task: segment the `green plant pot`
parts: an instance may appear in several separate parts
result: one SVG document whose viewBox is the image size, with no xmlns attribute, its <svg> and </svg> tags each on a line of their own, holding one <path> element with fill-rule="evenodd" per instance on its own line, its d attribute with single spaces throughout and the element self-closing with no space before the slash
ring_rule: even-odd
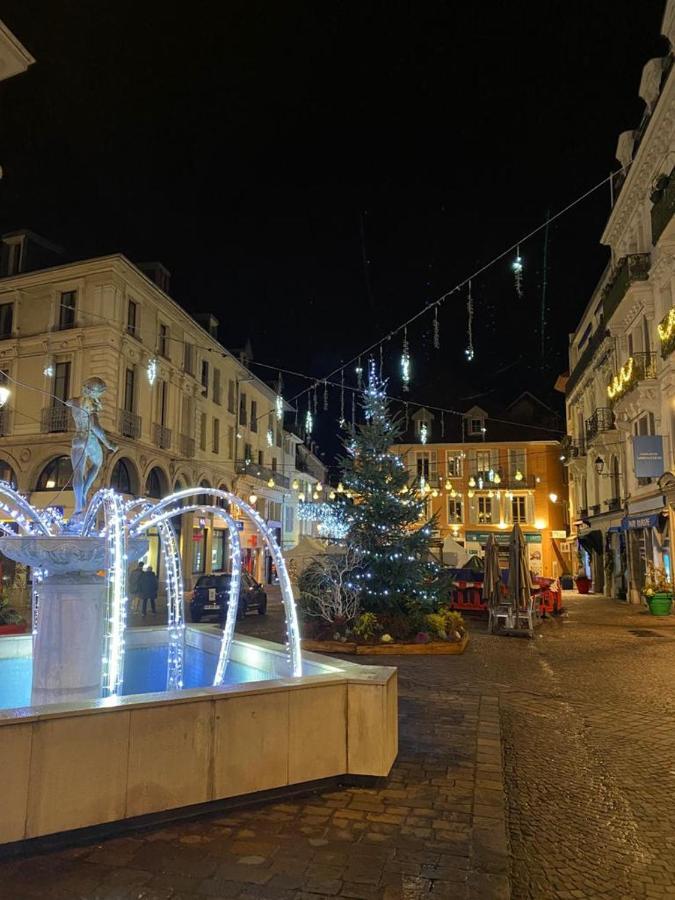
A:
<svg viewBox="0 0 675 900">
<path fill-rule="evenodd" d="M 671 614 L 672 604 L 672 594 L 668 593 L 655 593 L 648 601 L 648 605 L 650 613 L 655 616 L 667 616 Z"/>
</svg>

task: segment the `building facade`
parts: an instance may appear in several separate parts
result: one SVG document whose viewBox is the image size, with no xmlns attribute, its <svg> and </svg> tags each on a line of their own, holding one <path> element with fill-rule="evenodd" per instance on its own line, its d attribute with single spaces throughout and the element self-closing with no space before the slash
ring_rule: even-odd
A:
<svg viewBox="0 0 675 900">
<path fill-rule="evenodd" d="M 513 524 L 520 523 L 526 539 L 530 569 L 535 574 L 554 578 L 569 572 L 566 472 L 561 462 L 560 439 L 534 438 L 514 417 L 512 422 L 495 422 L 481 407 L 474 407 L 462 416 L 458 435 L 443 439 L 439 417 L 424 408 L 413 415 L 409 441 L 393 448 L 404 460 L 412 481 L 421 487 L 427 498 L 426 518 L 435 517 L 439 554 L 444 563 L 450 547 L 457 543 L 471 553 L 482 554 L 488 536 L 494 533 L 500 550 L 500 565 L 508 568 L 508 542 Z M 528 396 L 520 400 L 527 407 L 536 407 L 538 401 Z M 524 411 L 524 419 L 531 421 L 532 412 Z M 504 419 L 515 412 L 507 408 Z"/>
<path fill-rule="evenodd" d="M 277 392 L 257 377 L 246 365 L 218 342 L 216 318 L 207 316 L 196 322 L 169 295 L 169 273 L 159 263 L 139 268 L 120 255 L 44 267 L 57 248 L 26 231 L 3 236 L 0 263 L 0 376 L 10 391 L 10 399 L 0 412 L 0 475 L 26 494 L 36 506 L 61 506 L 67 516 L 72 510 L 70 445 L 72 421 L 64 401 L 78 395 L 87 378 L 101 377 L 108 387 L 99 421 L 118 448 L 106 455 L 98 486 L 111 485 L 124 494 L 158 499 L 189 485 L 229 490 L 253 504 L 274 530 L 281 548 L 293 548 L 298 538 L 297 497 L 301 480 L 309 491 L 325 477 L 320 463 L 277 416 Z M 178 521 L 184 570 L 188 588 L 200 574 L 228 569 L 227 524 L 215 513 L 200 516 L 187 513 Z M 241 520 L 244 566 L 259 582 L 270 582 L 274 577 L 272 562 L 257 533 Z M 151 539 L 149 562 L 163 576 L 157 536 Z M 307 471 L 298 472 L 296 462 Z"/>
<path fill-rule="evenodd" d="M 667 487 L 675 462 L 675 362 L 670 354 L 675 344 L 675 227 L 671 218 L 675 204 L 675 76 L 672 46 L 675 39 L 675 4 L 669 0 L 661 29 L 672 45 L 664 57 L 648 61 L 644 68 L 639 90 L 646 107 L 638 129 L 621 134 L 616 153 L 622 168 L 613 184 L 614 203 L 601 239 L 612 255 L 575 332 L 570 336 L 569 375 L 564 380 L 567 417 L 566 459 L 570 473 L 571 518 L 575 523 L 580 564 L 593 579 L 595 591 L 639 602 L 649 562 L 670 568 L 671 528 Z"/>
</svg>

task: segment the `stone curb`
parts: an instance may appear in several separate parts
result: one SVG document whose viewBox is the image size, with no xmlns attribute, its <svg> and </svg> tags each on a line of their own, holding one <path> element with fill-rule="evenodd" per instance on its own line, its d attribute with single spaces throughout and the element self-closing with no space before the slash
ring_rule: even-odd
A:
<svg viewBox="0 0 675 900">
<path fill-rule="evenodd" d="M 510 857 L 506 821 L 506 800 L 499 697 L 495 695 L 481 695 L 479 703 L 473 808 L 472 814 L 471 869 L 469 881 L 469 900 L 508 900 L 511 896 L 510 869 Z"/>
</svg>

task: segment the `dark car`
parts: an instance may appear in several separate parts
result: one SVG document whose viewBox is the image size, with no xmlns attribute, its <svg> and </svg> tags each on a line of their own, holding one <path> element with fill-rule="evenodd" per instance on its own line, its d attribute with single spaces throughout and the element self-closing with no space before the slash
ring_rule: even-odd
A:
<svg viewBox="0 0 675 900">
<path fill-rule="evenodd" d="M 197 623 L 203 619 L 212 618 L 224 623 L 227 614 L 231 577 L 229 573 L 200 576 L 196 583 L 190 604 L 191 621 Z M 244 617 L 249 610 L 257 610 L 258 614 L 263 615 L 267 612 L 267 596 L 262 587 L 247 572 L 242 572 L 239 597 L 238 617 Z"/>
</svg>

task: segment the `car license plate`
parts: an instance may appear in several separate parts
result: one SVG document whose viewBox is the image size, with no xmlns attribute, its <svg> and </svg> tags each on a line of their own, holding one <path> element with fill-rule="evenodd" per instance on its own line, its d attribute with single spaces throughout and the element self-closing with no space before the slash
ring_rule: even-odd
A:
<svg viewBox="0 0 675 900">
<path fill-rule="evenodd" d="M 209 588 L 208 591 L 208 602 L 213 605 L 216 601 L 216 589 L 214 588 Z"/>
<path fill-rule="evenodd" d="M 217 603 L 212 603 L 214 604 L 205 604 L 204 609 L 207 610 L 215 610 L 219 609 L 219 607 Z"/>
</svg>

